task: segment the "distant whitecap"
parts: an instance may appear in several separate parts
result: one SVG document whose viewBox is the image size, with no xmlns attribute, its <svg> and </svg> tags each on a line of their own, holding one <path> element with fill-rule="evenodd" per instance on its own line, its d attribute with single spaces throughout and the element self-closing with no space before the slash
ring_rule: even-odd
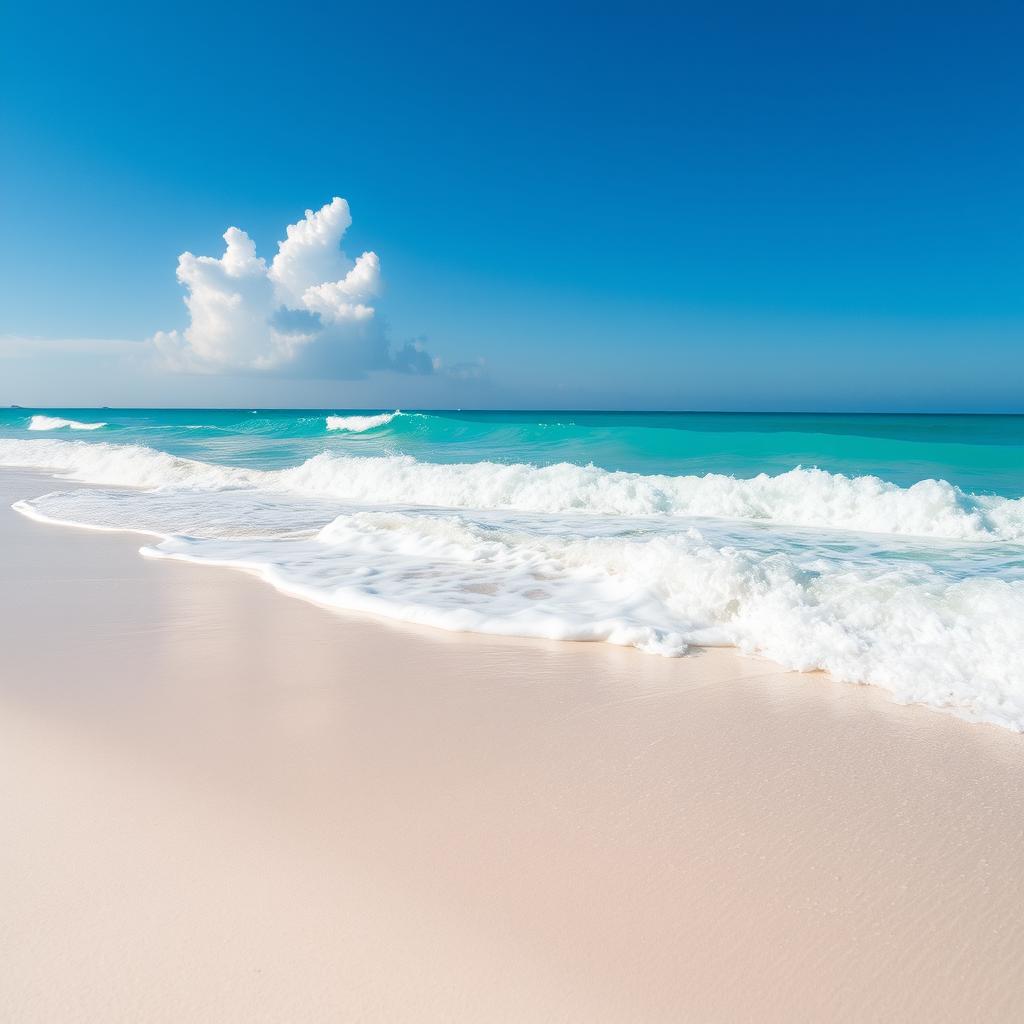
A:
<svg viewBox="0 0 1024 1024">
<path fill-rule="evenodd" d="M 399 409 L 393 412 L 370 416 L 327 416 L 326 421 L 327 430 L 360 433 L 388 424 L 402 413 Z"/>
<path fill-rule="evenodd" d="M 89 423 L 68 419 L 43 415 L 33 415 L 28 426 L 28 430 L 35 431 L 46 431 L 60 429 L 85 430 L 94 430 L 107 426 L 106 422 L 95 422 Z"/>
</svg>

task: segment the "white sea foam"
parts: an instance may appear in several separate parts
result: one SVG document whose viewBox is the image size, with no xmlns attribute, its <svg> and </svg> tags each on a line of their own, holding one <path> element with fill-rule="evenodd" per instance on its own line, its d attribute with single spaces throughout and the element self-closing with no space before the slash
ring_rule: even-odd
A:
<svg viewBox="0 0 1024 1024">
<path fill-rule="evenodd" d="M 0 439 L 0 466 L 45 469 L 68 479 L 89 483 L 146 488 L 188 488 L 215 489 L 237 486 L 257 486 L 265 474 L 260 471 L 247 471 L 181 458 L 143 446 L 49 439 L 32 440 Z"/>
<path fill-rule="evenodd" d="M 269 471 L 216 465 L 177 457 L 142 446 L 77 441 L 0 439 L 0 465 L 44 468 L 78 481 L 148 488 L 228 489 L 245 488 L 330 499 L 363 506 L 408 505 L 553 513 L 574 512 L 618 516 L 710 517 L 975 542 L 1024 542 L 1024 499 L 969 494 L 943 480 L 924 480 L 906 489 L 872 476 L 850 477 L 821 470 L 797 468 L 782 474 L 741 479 L 718 474 L 674 476 L 613 472 L 593 466 L 562 464 L 544 467 L 484 462 L 449 464 L 422 463 L 408 456 L 356 457 L 322 453 L 291 469 Z"/>
<path fill-rule="evenodd" d="M 326 417 L 326 425 L 328 430 L 361 433 L 387 424 L 401 414 L 400 409 L 393 412 L 370 416 L 340 416 L 334 415 Z"/>
<path fill-rule="evenodd" d="M 89 431 L 98 429 L 106 426 L 106 422 L 93 422 L 89 423 L 38 414 L 32 416 L 27 429 L 31 431 L 46 431 L 60 429 L 85 430 Z"/>
<path fill-rule="evenodd" d="M 369 612 L 446 629 L 570 640 L 600 640 L 665 655 L 682 655 L 690 645 L 732 645 L 794 669 L 824 669 L 840 680 L 879 685 L 901 702 L 919 702 L 1020 731 L 1024 726 L 1024 572 L 998 577 L 999 559 L 1019 562 L 1018 551 L 985 544 L 973 555 L 962 548 L 931 548 L 919 541 L 859 542 L 847 535 L 673 519 L 426 509 L 338 509 L 335 502 L 260 491 L 110 491 L 82 490 L 52 493 L 17 506 L 26 514 L 55 521 L 149 532 L 160 539 L 143 550 L 148 555 L 250 569 L 282 591 L 329 606 Z M 990 559 L 963 571 L 966 558 Z"/>
</svg>

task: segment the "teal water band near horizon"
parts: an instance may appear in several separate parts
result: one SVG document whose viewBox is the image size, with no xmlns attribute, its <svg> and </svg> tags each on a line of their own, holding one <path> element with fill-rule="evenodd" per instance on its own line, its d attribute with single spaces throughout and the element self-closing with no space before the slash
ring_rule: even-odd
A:
<svg viewBox="0 0 1024 1024">
<path fill-rule="evenodd" d="M 27 409 L 0 409 L 0 437 L 51 437 L 141 445 L 204 461 L 277 468 L 300 462 L 321 451 L 358 455 L 408 455 L 429 462 L 592 463 L 605 469 L 668 475 L 719 473 L 740 477 L 782 473 L 797 466 L 816 467 L 851 476 L 874 475 L 905 487 L 923 479 L 945 479 L 964 490 L 1013 497 L 1024 495 L 1024 415 L 709 413 L 558 411 L 405 411 L 378 426 L 358 431 L 328 430 L 328 417 L 375 417 L 395 410 Z M 104 427 L 87 431 L 65 426 L 29 431 L 34 416 L 86 425 L 103 422 Z"/>
</svg>

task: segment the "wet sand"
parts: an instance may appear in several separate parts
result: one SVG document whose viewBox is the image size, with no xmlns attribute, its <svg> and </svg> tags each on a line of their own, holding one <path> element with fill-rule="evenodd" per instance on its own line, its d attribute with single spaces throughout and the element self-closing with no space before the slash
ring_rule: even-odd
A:
<svg viewBox="0 0 1024 1024">
<path fill-rule="evenodd" d="M 138 557 L 143 538 L 40 525 L 9 511 L 11 501 L 53 488 L 42 476 L 3 472 L 0 489 L 0 1018 L 15 1021 L 585 1021 L 1014 1020 L 1024 992 L 1024 737 L 922 709 L 895 706 L 879 691 L 794 673 L 722 650 L 670 661 L 610 647 L 454 635 L 339 614 L 289 599 L 243 573 Z"/>
</svg>

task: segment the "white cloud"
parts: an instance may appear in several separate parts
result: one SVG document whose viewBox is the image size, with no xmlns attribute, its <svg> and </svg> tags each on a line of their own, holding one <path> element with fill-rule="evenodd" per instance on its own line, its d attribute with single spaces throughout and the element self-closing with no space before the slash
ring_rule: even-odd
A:
<svg viewBox="0 0 1024 1024">
<path fill-rule="evenodd" d="M 302 293 L 302 302 L 306 308 L 331 321 L 339 321 L 349 319 L 368 319 L 374 315 L 375 309 L 363 302 L 379 294 L 381 285 L 379 260 L 374 252 L 366 252 L 360 256 L 353 267 L 343 279 L 310 286 Z"/>
<path fill-rule="evenodd" d="M 184 331 L 157 332 L 151 341 L 166 368 L 179 371 L 214 373 L 237 371 L 305 373 L 353 378 L 374 369 L 430 374 L 435 363 L 418 342 L 393 353 L 373 302 L 382 288 L 379 257 L 366 251 L 353 262 L 341 249 L 341 241 L 352 220 L 347 201 L 337 197 L 318 211 L 307 210 L 304 219 L 289 226 L 269 267 L 256 253 L 255 244 L 245 232 L 233 226 L 224 233 L 226 249 L 221 258 L 182 253 L 176 275 L 185 289 L 190 322 Z"/>
<path fill-rule="evenodd" d="M 346 200 L 336 197 L 317 212 L 307 210 L 304 219 L 287 227 L 285 240 L 280 243 L 269 272 L 280 302 L 291 307 L 300 306 L 307 288 L 344 278 L 352 268 L 352 263 L 340 249 L 341 240 L 351 223 L 350 209 Z"/>
</svg>

